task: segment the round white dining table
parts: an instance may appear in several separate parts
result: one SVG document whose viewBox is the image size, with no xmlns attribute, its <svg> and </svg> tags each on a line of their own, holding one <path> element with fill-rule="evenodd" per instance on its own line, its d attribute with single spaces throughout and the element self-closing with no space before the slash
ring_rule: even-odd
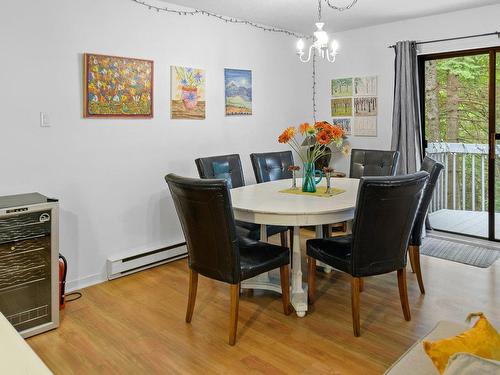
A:
<svg viewBox="0 0 500 375">
<path fill-rule="evenodd" d="M 291 278 L 291 303 L 299 317 L 304 317 L 308 309 L 307 296 L 307 285 L 302 278 L 301 261 L 300 226 L 316 226 L 316 237 L 322 237 L 322 225 L 353 220 L 358 188 L 359 179 L 343 178 L 332 178 L 332 186 L 345 191 L 341 193 L 330 197 L 284 193 L 280 191 L 291 187 L 292 179 L 274 181 L 231 189 L 231 197 L 235 219 L 261 225 L 260 240 L 266 242 L 267 240 L 266 225 L 277 225 L 294 227 L 293 240 Z M 279 282 L 267 273 L 242 282 L 242 288 L 271 290 L 281 293 L 281 287 Z M 325 186 L 324 178 L 318 186 Z M 300 190 L 301 182 L 299 178 L 297 184 Z"/>
</svg>

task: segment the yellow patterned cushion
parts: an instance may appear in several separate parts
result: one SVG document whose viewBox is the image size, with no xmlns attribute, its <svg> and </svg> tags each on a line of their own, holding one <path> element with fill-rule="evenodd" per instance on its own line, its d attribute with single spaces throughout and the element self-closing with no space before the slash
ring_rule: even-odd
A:
<svg viewBox="0 0 500 375">
<path fill-rule="evenodd" d="M 487 359 L 500 360 L 500 336 L 482 313 L 473 313 L 468 316 L 467 321 L 476 316 L 480 316 L 474 327 L 454 337 L 443 339 L 435 342 L 423 341 L 423 347 L 427 354 L 431 359 L 438 370 L 442 374 L 446 367 L 449 359 L 453 354 L 461 352 L 470 353 Z"/>
</svg>

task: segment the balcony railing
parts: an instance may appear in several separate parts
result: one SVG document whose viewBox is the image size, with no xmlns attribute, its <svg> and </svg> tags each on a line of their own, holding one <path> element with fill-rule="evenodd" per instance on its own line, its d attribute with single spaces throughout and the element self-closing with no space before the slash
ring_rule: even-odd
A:
<svg viewBox="0 0 500 375">
<path fill-rule="evenodd" d="M 488 144 L 440 143 L 429 143 L 426 152 L 430 157 L 438 161 L 444 165 L 444 169 L 439 178 L 436 186 L 434 195 L 430 205 L 429 211 L 432 212 L 444 209 L 478 211 L 487 211 L 487 191 L 488 185 L 487 181 L 488 155 Z M 500 154 L 497 146 L 496 155 Z"/>
</svg>

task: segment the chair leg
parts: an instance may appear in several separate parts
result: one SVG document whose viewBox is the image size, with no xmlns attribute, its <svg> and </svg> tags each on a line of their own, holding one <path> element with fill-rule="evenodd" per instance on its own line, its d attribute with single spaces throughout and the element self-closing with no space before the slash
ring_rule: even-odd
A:
<svg viewBox="0 0 500 375">
<path fill-rule="evenodd" d="M 294 229 L 293 227 L 289 227 L 290 243 L 290 248 L 289 246 L 291 256 L 290 257 L 290 266 L 293 267 L 293 258 L 292 254 L 293 248 L 293 239 Z"/>
<path fill-rule="evenodd" d="M 289 267 L 290 266 L 286 265 L 280 267 L 280 277 L 282 293 L 282 299 L 284 314 L 289 316 L 290 312 L 290 294 L 289 271 Z"/>
<path fill-rule="evenodd" d="M 331 225 L 329 224 L 324 224 L 322 229 L 323 233 L 323 238 L 327 238 L 331 237 Z"/>
<path fill-rule="evenodd" d="M 288 247 L 287 233 L 286 231 L 284 232 L 280 232 L 281 246 L 284 247 Z"/>
<path fill-rule="evenodd" d="M 398 285 L 401 304 L 405 320 L 410 322 L 411 318 L 411 317 L 408 299 L 406 279 L 406 268 L 402 268 L 397 271 Z"/>
<path fill-rule="evenodd" d="M 188 302 L 185 320 L 188 324 L 189 323 L 191 322 L 194 309 L 197 291 L 198 278 L 198 274 L 195 270 L 189 269 L 189 283 Z"/>
<path fill-rule="evenodd" d="M 360 312 L 359 308 L 360 302 L 360 282 L 361 278 L 353 277 L 351 283 L 351 303 L 353 328 L 354 336 L 359 338 L 360 334 Z"/>
<path fill-rule="evenodd" d="M 408 258 L 410 262 L 412 273 L 415 273 L 415 268 L 413 256 L 412 247 L 411 245 L 409 246 L 408 247 Z"/>
<path fill-rule="evenodd" d="M 343 232 L 347 232 L 347 222 L 343 222 L 342 229 Z"/>
<path fill-rule="evenodd" d="M 238 321 L 239 299 L 239 291 L 240 283 L 236 284 L 230 284 L 230 314 L 229 337 L 229 345 L 235 345 L 236 339 L 237 327 Z"/>
<path fill-rule="evenodd" d="M 425 294 L 425 290 L 422 275 L 420 263 L 420 255 L 419 246 L 409 246 L 410 257 L 413 261 L 412 262 L 412 268 L 413 270 L 416 274 L 419 287 L 420 290 L 422 294 Z"/>
<path fill-rule="evenodd" d="M 308 256 L 308 304 L 313 305 L 315 301 L 316 295 L 316 259 Z"/>
<path fill-rule="evenodd" d="M 363 292 L 364 290 L 364 280 L 363 278 L 359 278 L 359 288 L 360 292 Z"/>
</svg>

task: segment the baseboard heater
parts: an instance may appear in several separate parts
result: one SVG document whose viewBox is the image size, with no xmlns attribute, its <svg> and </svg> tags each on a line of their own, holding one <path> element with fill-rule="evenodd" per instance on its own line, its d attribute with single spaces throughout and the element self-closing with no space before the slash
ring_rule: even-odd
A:
<svg viewBox="0 0 500 375">
<path fill-rule="evenodd" d="M 155 250 L 147 251 L 136 251 L 109 257 L 107 260 L 107 276 L 109 280 L 124 276 L 133 273 L 179 259 L 187 256 L 187 250 L 186 243 L 184 242 Z"/>
</svg>

